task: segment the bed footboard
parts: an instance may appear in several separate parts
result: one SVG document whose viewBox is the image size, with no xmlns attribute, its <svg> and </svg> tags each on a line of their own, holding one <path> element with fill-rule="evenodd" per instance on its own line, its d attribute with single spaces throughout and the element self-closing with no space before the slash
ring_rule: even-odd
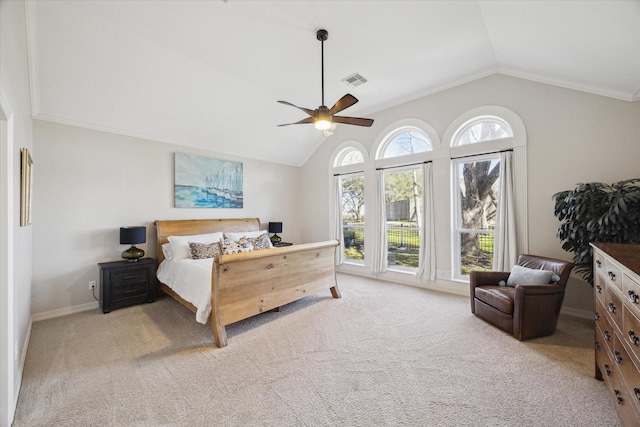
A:
<svg viewBox="0 0 640 427">
<path fill-rule="evenodd" d="M 226 325 L 281 306 L 322 290 L 329 288 L 334 299 L 341 297 L 336 281 L 335 270 L 335 252 L 340 242 L 336 240 L 322 242 L 296 245 L 291 246 L 238 254 L 217 256 L 213 264 L 212 281 L 212 304 L 211 321 L 215 343 L 219 348 L 227 345 Z"/>
</svg>

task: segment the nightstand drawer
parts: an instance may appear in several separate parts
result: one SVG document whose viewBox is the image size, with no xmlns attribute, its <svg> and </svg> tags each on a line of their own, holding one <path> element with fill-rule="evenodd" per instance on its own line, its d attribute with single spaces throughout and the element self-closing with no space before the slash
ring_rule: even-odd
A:
<svg viewBox="0 0 640 427">
<path fill-rule="evenodd" d="M 115 286 L 131 284 L 138 282 L 148 281 L 148 268 L 145 266 L 140 266 L 142 267 L 131 268 L 124 270 L 117 270 L 113 272 L 111 278 L 112 282 L 112 286 Z"/>
<path fill-rule="evenodd" d="M 112 303 L 128 299 L 147 295 L 149 285 L 147 281 L 117 286 L 113 286 L 111 293 L 111 299 Z"/>
</svg>

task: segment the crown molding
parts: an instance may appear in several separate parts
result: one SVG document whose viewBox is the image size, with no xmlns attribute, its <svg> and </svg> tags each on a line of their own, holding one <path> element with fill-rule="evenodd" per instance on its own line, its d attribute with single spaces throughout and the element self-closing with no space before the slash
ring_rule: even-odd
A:
<svg viewBox="0 0 640 427">
<path fill-rule="evenodd" d="M 640 90 L 635 93 L 635 95 L 620 91 L 599 87 L 594 85 L 590 85 L 542 76 L 537 74 L 524 72 L 516 70 L 500 67 L 497 72 L 499 74 L 523 79 L 550 85 L 597 95 L 616 99 L 624 101 L 632 102 L 640 99 Z"/>
<path fill-rule="evenodd" d="M 277 162 L 273 160 L 257 156 L 249 156 L 243 153 L 229 150 L 213 150 L 209 147 L 183 141 L 141 133 L 134 132 L 127 130 L 118 128 L 99 125 L 93 123 L 71 120 L 46 114 L 39 113 L 32 116 L 35 119 L 65 125 L 119 135 L 178 146 L 201 150 L 219 155 L 243 159 L 247 159 L 289 166 L 299 167 L 302 165 L 286 162 Z"/>
<path fill-rule="evenodd" d="M 32 117 L 40 112 L 39 88 L 38 55 L 37 13 L 36 8 L 36 1 L 29 0 L 24 2 L 25 6 L 26 35 L 27 43 L 27 57 L 29 74 L 31 105 Z"/>
</svg>

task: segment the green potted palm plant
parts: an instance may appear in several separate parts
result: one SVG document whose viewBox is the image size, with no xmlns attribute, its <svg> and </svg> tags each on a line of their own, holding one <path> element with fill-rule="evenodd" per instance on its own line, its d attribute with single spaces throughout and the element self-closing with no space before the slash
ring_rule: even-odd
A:
<svg viewBox="0 0 640 427">
<path fill-rule="evenodd" d="M 589 244 L 593 242 L 612 243 L 640 243 L 640 177 L 609 184 L 596 182 L 579 184 L 572 190 L 562 191 L 553 195 L 555 206 L 554 215 L 562 222 L 557 231 L 557 237 L 563 241 L 562 248 L 567 251 L 573 253 L 574 270 L 593 286 L 593 263 L 592 252 Z"/>
</svg>

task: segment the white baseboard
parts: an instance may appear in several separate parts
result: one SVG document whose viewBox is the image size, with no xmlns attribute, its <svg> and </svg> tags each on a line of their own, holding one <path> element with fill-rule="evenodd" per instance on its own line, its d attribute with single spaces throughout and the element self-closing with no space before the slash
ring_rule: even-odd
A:
<svg viewBox="0 0 640 427">
<path fill-rule="evenodd" d="M 26 357 L 30 341 L 32 329 L 32 320 L 30 320 L 26 334 L 23 346 L 19 363 L 18 368 L 17 374 L 14 380 L 14 398 L 13 405 L 14 413 L 17 406 L 23 376 L 24 368 L 26 361 Z"/>
<path fill-rule="evenodd" d="M 338 273 L 354 275 L 399 284 L 447 293 L 469 297 L 469 289 L 468 284 L 454 281 L 437 278 L 433 281 L 422 281 L 414 278 L 413 274 L 409 274 L 393 271 L 388 271 L 384 273 L 374 274 L 359 266 L 349 265 L 342 264 L 339 269 Z"/>
<path fill-rule="evenodd" d="M 40 313 L 36 313 L 31 316 L 31 321 L 34 322 L 54 318 L 80 312 L 87 311 L 95 309 L 99 307 L 99 303 L 96 301 L 88 303 L 69 307 L 68 307 Z"/>
</svg>

